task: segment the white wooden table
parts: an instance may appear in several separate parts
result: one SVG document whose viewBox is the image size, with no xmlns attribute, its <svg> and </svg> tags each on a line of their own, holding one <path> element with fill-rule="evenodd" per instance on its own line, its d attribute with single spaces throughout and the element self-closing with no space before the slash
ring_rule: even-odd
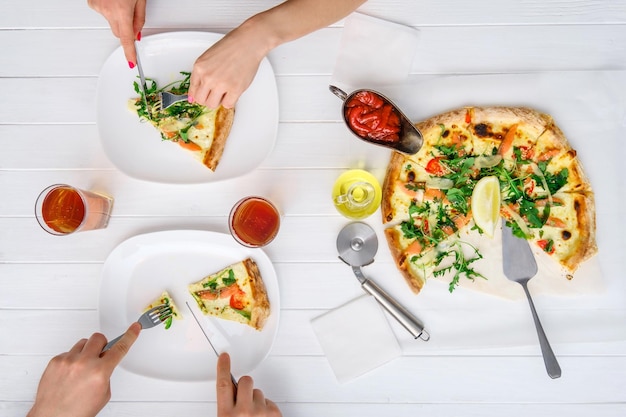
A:
<svg viewBox="0 0 626 417">
<path fill-rule="evenodd" d="M 350 383 L 338 385 L 311 328 L 309 320 L 362 294 L 349 269 L 336 258 L 334 237 L 347 220 L 337 214 L 328 196 L 334 179 L 347 168 L 366 167 L 382 180 L 388 153 L 353 140 L 340 119 L 338 100 L 327 91 L 342 32 L 342 22 L 276 49 L 268 56 L 277 76 L 280 104 L 280 121 L 276 146 L 267 160 L 251 174 L 223 183 L 195 185 L 165 185 L 134 180 L 117 170 L 103 153 L 96 125 L 95 93 L 99 69 L 118 44 L 103 18 L 88 8 L 84 1 L 3 0 L 0 16 L 0 143 L 0 376 L 0 416 L 20 417 L 30 408 L 40 375 L 49 359 L 98 329 L 98 289 L 103 262 L 112 249 L 129 237 L 147 232 L 175 229 L 199 229 L 227 233 L 226 215 L 233 203 L 246 194 L 262 194 L 274 199 L 284 214 L 280 236 L 265 250 L 276 267 L 281 293 L 280 332 L 269 356 L 251 375 L 268 396 L 277 402 L 286 416 L 478 415 L 483 416 L 626 416 L 626 343 L 622 340 L 599 343 L 555 343 L 554 347 L 564 372 L 560 380 L 547 378 L 535 338 L 523 346 L 472 349 L 432 350 L 413 340 L 393 322 L 404 356 Z M 437 0 L 371 0 L 359 11 L 418 28 L 422 32 L 413 75 L 500 73 L 551 71 L 626 70 L 626 3 L 619 0 L 560 1 L 556 0 Z M 101 414 L 105 416 L 215 416 L 214 384 L 153 381 L 141 385 L 133 374 L 119 373 L 112 378 L 113 399 Z M 106 191 L 115 197 L 114 213 L 108 229 L 63 238 L 49 236 L 40 229 L 33 216 L 34 199 L 45 186 L 60 182 Z M 225 33 L 249 16 L 279 2 L 275 1 L 238 1 L 150 0 L 144 36 L 165 31 L 192 29 Z M 376 263 L 369 269 L 402 302 L 419 312 L 418 298 L 407 292 L 383 242 Z M 623 210 L 598 205 L 601 244 L 625 248 Z M 623 162 L 624 144 L 616 142 L 606 161 L 586 161 L 593 182 L 615 173 Z M 624 298 L 624 258 L 604 256 L 606 277 Z M 537 298 L 548 336 L 552 327 L 552 299 Z M 410 108 L 410 96 L 401 98 L 413 117 L 428 116 L 428 110 Z M 624 203 L 624 176 L 614 180 L 618 202 Z M 381 233 L 380 214 L 367 219 Z M 616 106 L 624 106 L 624 90 L 616 92 Z M 626 322 L 619 320 L 609 324 L 623 331 Z M 511 307 L 527 314 L 525 301 Z M 583 297 L 579 305 L 589 308 L 596 306 Z"/>
</svg>

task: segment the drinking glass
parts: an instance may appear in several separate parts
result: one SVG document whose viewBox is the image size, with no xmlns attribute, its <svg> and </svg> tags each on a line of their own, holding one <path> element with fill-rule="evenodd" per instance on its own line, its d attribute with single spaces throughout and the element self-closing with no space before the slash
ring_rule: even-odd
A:
<svg viewBox="0 0 626 417">
<path fill-rule="evenodd" d="M 280 225 L 280 214 L 277 208 L 267 199 L 257 196 L 249 196 L 238 201 L 233 207 L 229 216 L 229 230 L 237 242 L 247 247 L 261 247 L 270 243 L 277 235 Z"/>
<path fill-rule="evenodd" d="M 71 234 L 75 232 L 107 228 L 113 204 L 113 198 L 103 194 L 84 190 L 65 184 L 55 184 L 48 187 L 41 192 L 36 200 L 35 211 L 36 218 L 41 227 L 47 232 L 54 235 L 62 236 Z"/>
</svg>

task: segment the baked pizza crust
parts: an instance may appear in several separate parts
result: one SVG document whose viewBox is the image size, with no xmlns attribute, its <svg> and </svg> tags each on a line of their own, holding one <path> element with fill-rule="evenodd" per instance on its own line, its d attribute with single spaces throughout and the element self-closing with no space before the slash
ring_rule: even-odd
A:
<svg viewBox="0 0 626 417">
<path fill-rule="evenodd" d="M 581 263 L 587 260 L 597 253 L 598 248 L 595 237 L 596 224 L 595 215 L 595 203 L 592 193 L 569 193 L 571 198 L 573 198 L 573 214 L 575 221 L 572 230 L 567 230 L 572 236 L 567 240 L 561 239 L 561 243 L 564 243 L 565 250 L 561 253 L 555 253 L 561 264 L 570 274 L 574 273 Z"/>
<path fill-rule="evenodd" d="M 234 109 L 228 109 L 220 106 L 217 111 L 215 122 L 215 135 L 210 148 L 204 155 L 202 159 L 204 165 L 213 171 L 215 170 L 224 151 L 225 147 L 234 119 Z"/>
<path fill-rule="evenodd" d="M 253 302 L 250 321 L 249 325 L 257 330 L 261 330 L 270 314 L 270 306 L 269 301 L 264 283 L 257 265 L 252 259 L 248 258 L 243 262 L 250 278 L 251 294 Z"/>
<path fill-rule="evenodd" d="M 391 155 L 382 187 L 381 212 L 382 213 L 383 225 L 391 221 L 395 218 L 395 210 L 393 204 L 392 197 L 395 191 L 396 181 L 400 176 L 401 171 L 405 161 L 405 156 L 399 153 L 394 151 Z"/>
<path fill-rule="evenodd" d="M 400 235 L 400 231 L 394 228 L 387 228 L 384 232 L 389 246 L 392 257 L 398 269 L 399 270 L 409 286 L 414 293 L 419 293 L 425 284 L 425 278 L 417 274 L 410 269 L 410 261 L 409 257 L 401 247 L 400 243 L 401 239 Z"/>
<path fill-rule="evenodd" d="M 581 243 L 569 260 L 567 265 L 573 270 L 578 267 L 581 263 L 589 259 L 598 252 L 598 248 L 596 240 L 596 232 L 595 201 L 593 193 L 578 194 L 579 200 L 575 206 L 578 218 L 579 230 L 578 230 L 581 235 Z"/>
<path fill-rule="evenodd" d="M 553 124 L 542 135 L 539 139 L 537 145 L 535 158 L 540 161 L 549 161 L 548 169 L 551 171 L 557 171 L 563 168 L 567 168 L 569 172 L 567 185 L 562 191 L 584 193 L 592 192 L 592 188 L 589 180 L 583 169 L 579 159 L 578 159 L 576 150 L 572 149 L 564 134 L 557 126 Z"/>
</svg>

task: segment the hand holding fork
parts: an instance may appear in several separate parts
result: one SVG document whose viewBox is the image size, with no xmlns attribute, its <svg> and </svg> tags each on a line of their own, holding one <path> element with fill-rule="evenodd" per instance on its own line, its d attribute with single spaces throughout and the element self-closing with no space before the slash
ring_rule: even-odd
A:
<svg viewBox="0 0 626 417">
<path fill-rule="evenodd" d="M 135 321 L 128 329 L 122 338 L 121 343 L 103 354 L 102 347 L 107 343 L 104 335 L 100 333 L 94 333 L 91 337 L 79 340 L 70 350 L 54 357 L 47 366 L 40 380 L 35 401 L 27 417 L 45 417 L 54 415 L 91 416 L 96 416 L 109 400 L 111 396 L 110 378 L 116 367 L 122 360 L 139 335 L 142 326 Z"/>
<path fill-rule="evenodd" d="M 170 306 L 165 304 L 163 304 L 152 308 L 141 315 L 137 321 L 138 321 L 142 329 L 146 329 L 151 328 L 163 322 L 172 315 L 172 312 Z M 106 344 L 102 350 L 103 353 L 108 350 L 125 335 L 123 334 L 113 339 Z"/>
</svg>

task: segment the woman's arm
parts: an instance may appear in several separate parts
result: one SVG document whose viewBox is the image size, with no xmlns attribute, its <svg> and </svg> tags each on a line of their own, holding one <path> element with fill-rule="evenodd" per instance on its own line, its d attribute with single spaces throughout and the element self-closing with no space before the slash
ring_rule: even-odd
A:
<svg viewBox="0 0 626 417">
<path fill-rule="evenodd" d="M 291 41 L 331 24 L 346 16 L 366 1 L 364 0 L 288 0 L 273 8 L 253 16 L 247 20 L 206 51 L 198 58 L 193 67 L 189 92 L 192 101 L 215 108 L 221 104 L 226 107 L 233 107 L 241 94 L 247 89 L 254 78 L 261 60 L 274 48 L 286 42 Z"/>
</svg>

